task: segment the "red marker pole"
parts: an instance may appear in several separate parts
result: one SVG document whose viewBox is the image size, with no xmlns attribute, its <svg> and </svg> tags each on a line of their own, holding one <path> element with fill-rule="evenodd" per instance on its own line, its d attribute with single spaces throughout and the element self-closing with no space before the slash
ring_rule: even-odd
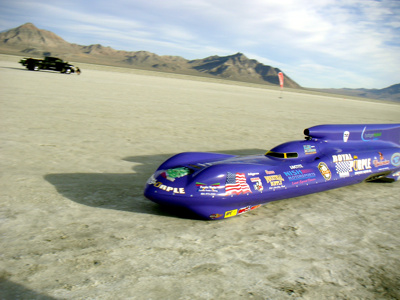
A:
<svg viewBox="0 0 400 300">
<path fill-rule="evenodd" d="M 278 73 L 279 81 L 281 90 L 280 97 L 278 98 L 282 98 L 282 94 L 284 82 L 284 77 L 282 72 L 280 72 Z"/>
</svg>

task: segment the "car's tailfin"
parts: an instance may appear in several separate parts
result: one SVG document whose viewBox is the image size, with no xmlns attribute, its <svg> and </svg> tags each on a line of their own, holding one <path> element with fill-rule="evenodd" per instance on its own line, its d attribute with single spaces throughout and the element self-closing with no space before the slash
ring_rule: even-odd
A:
<svg viewBox="0 0 400 300">
<path fill-rule="evenodd" d="M 309 139 L 331 141 L 341 141 L 345 143 L 358 141 L 369 142 L 377 141 L 382 142 L 389 142 L 400 146 L 400 124 L 336 124 L 338 125 L 331 124 L 326 125 L 320 125 L 308 128 L 304 130 L 304 133 Z"/>
</svg>

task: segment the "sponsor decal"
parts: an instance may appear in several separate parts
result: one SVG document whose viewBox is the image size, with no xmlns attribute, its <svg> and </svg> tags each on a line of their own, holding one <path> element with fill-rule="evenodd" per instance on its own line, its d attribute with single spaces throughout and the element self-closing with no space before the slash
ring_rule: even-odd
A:
<svg viewBox="0 0 400 300">
<path fill-rule="evenodd" d="M 257 173 L 249 173 L 246 175 L 251 176 L 255 176 L 259 175 L 258 171 Z"/>
<path fill-rule="evenodd" d="M 292 185 L 308 184 L 310 182 L 316 181 L 316 179 L 314 178 L 310 178 L 312 179 L 300 180 L 296 181 L 292 181 Z"/>
<path fill-rule="evenodd" d="M 252 210 L 260 207 L 261 205 L 260 203 L 259 205 L 251 206 L 247 206 L 239 209 L 237 213 L 238 215 L 241 214 L 248 212 Z"/>
<path fill-rule="evenodd" d="M 249 193 L 252 193 L 250 188 L 246 181 L 246 177 L 244 173 L 232 173 L 228 172 L 227 174 L 225 188 L 226 195 L 231 195 L 235 194 L 237 195 Z"/>
<path fill-rule="evenodd" d="M 209 216 L 211 219 L 215 219 L 219 218 L 223 216 L 222 214 L 213 214 Z"/>
<path fill-rule="evenodd" d="M 371 172 L 371 158 L 360 159 L 356 156 L 353 158 L 351 154 L 339 154 L 337 155 L 332 155 L 333 163 L 335 163 L 336 173 L 342 178 L 349 177 L 351 172 L 355 171 L 354 172 L 355 175 L 358 175 Z"/>
<path fill-rule="evenodd" d="M 264 188 L 262 184 L 261 179 L 258 177 L 254 177 L 249 180 L 254 183 L 253 186 L 254 190 L 261 192 L 262 192 Z"/>
<path fill-rule="evenodd" d="M 371 169 L 371 158 L 368 158 L 364 159 L 357 159 L 353 161 L 353 165 L 352 167 L 354 171 L 361 171 L 367 169 Z"/>
<path fill-rule="evenodd" d="M 290 166 L 290 169 L 293 169 L 291 170 L 296 169 L 303 168 L 303 165 L 301 164 L 298 164 Z"/>
<path fill-rule="evenodd" d="M 275 171 L 271 171 L 265 170 L 265 172 L 267 175 L 271 175 L 275 174 Z"/>
<path fill-rule="evenodd" d="M 311 145 L 303 145 L 304 151 L 305 154 L 307 155 L 311 154 L 315 154 L 317 152 L 315 148 L 315 146 Z"/>
<path fill-rule="evenodd" d="M 200 192 L 201 195 L 214 195 L 218 193 L 219 189 L 221 189 L 222 188 L 220 184 L 221 183 L 207 184 L 199 182 L 196 182 L 196 187 L 198 187 L 198 190 L 196 191 Z"/>
<path fill-rule="evenodd" d="M 383 132 L 375 131 L 366 132 L 366 128 L 368 127 L 364 127 L 364 128 L 361 134 L 361 139 L 364 141 L 379 140 Z"/>
<path fill-rule="evenodd" d="M 158 181 L 157 181 L 153 183 L 154 187 L 155 187 L 159 189 L 163 190 L 167 192 L 172 192 L 174 194 L 185 194 L 185 189 L 183 188 L 172 187 L 165 185 L 162 183 Z"/>
<path fill-rule="evenodd" d="M 316 176 L 312 169 L 295 169 L 297 170 L 286 171 L 284 172 L 285 176 L 289 179 L 289 181 L 301 180 L 315 178 Z"/>
<path fill-rule="evenodd" d="M 185 176 L 191 173 L 191 170 L 185 167 L 183 167 L 179 168 L 169 169 L 164 172 L 161 173 L 161 176 L 170 181 L 174 182 L 176 178 L 184 177 Z"/>
<path fill-rule="evenodd" d="M 377 152 L 379 153 L 379 159 L 376 157 L 374 157 L 373 164 L 375 167 L 380 167 L 385 165 L 389 165 L 389 160 L 385 160 L 383 154 L 381 152 Z"/>
<path fill-rule="evenodd" d="M 270 189 L 272 189 L 285 187 L 283 184 L 284 180 L 285 181 L 282 176 L 283 175 L 277 174 L 279 175 L 264 176 L 265 179 L 268 184 L 270 184 L 269 190 Z"/>
<path fill-rule="evenodd" d="M 353 160 L 353 158 L 351 154 L 337 154 L 339 155 L 334 155 L 332 156 L 334 164 L 335 163 L 345 161 L 349 161 Z"/>
<path fill-rule="evenodd" d="M 372 170 L 364 170 L 360 171 L 355 171 L 354 173 L 355 175 L 359 175 L 368 173 L 372 173 Z"/>
<path fill-rule="evenodd" d="M 397 167 L 400 166 L 400 153 L 394 153 L 391 158 L 391 164 Z"/>
<path fill-rule="evenodd" d="M 238 210 L 238 214 L 241 214 L 247 212 L 251 210 L 251 207 L 250 206 L 246 206 L 246 207 L 241 208 Z"/>
<path fill-rule="evenodd" d="M 224 218 L 227 218 L 232 217 L 237 215 L 238 210 L 236 209 L 228 211 L 227 212 L 226 210 Z"/>
<path fill-rule="evenodd" d="M 332 176 L 331 172 L 326 163 L 322 162 L 321 161 L 318 165 L 318 169 L 326 181 L 330 180 Z"/>
<path fill-rule="evenodd" d="M 350 133 L 349 131 L 344 131 L 343 136 L 343 141 L 346 143 L 348 140 Z"/>
</svg>

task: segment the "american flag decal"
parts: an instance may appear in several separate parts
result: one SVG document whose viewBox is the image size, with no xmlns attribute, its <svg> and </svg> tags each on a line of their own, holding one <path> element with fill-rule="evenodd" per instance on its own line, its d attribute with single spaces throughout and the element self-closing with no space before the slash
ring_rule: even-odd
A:
<svg viewBox="0 0 400 300">
<path fill-rule="evenodd" d="M 232 173 L 228 172 L 227 174 L 226 183 L 225 187 L 226 195 L 231 195 L 235 194 L 238 195 L 242 194 L 251 193 L 251 190 L 249 186 L 246 181 L 246 178 L 244 173 Z"/>
</svg>

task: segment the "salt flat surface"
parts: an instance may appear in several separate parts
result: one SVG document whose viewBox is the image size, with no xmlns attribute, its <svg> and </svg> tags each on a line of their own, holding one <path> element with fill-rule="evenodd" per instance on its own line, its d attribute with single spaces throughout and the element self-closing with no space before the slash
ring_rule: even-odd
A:
<svg viewBox="0 0 400 300">
<path fill-rule="evenodd" d="M 210 151 L 240 154 L 258 154 L 280 143 L 303 138 L 303 129 L 319 124 L 334 123 L 400 123 L 400 106 L 396 104 L 353 100 L 284 91 L 281 99 L 279 90 L 269 89 L 210 80 L 195 80 L 190 77 L 98 66 L 83 65 L 81 76 L 42 71 L 38 72 L 27 71 L 15 61 L 0 56 L 0 175 L 0 250 L 0 299 L 394 299 L 400 299 L 400 223 L 399 183 L 387 184 L 366 183 L 316 194 L 269 203 L 252 212 L 223 221 L 202 221 L 183 218 L 163 210 L 143 197 L 144 184 L 159 164 L 173 154 L 186 151 Z"/>
</svg>

